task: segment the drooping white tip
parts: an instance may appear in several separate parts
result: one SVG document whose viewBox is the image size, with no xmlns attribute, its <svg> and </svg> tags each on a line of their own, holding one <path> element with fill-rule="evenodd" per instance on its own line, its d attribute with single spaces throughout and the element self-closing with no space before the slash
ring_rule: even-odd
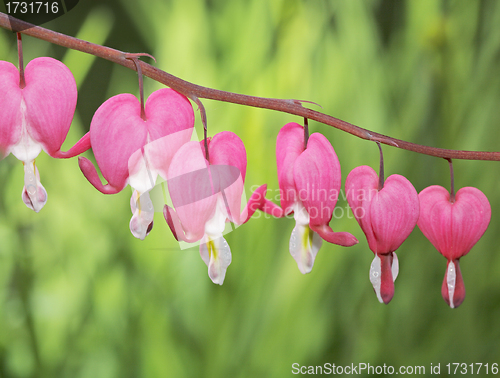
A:
<svg viewBox="0 0 500 378">
<path fill-rule="evenodd" d="M 301 273 L 306 274 L 312 270 L 316 256 L 322 244 L 323 239 L 315 232 L 310 229 L 309 222 L 310 217 L 305 208 L 301 203 L 295 203 L 293 208 L 294 212 L 294 217 L 296 224 L 291 234 L 289 245 L 289 249 L 290 253 L 295 260 Z"/>
<path fill-rule="evenodd" d="M 139 239 L 144 240 L 151 230 L 153 226 L 154 211 L 154 207 L 152 202 L 150 198 L 149 192 L 146 192 L 141 195 L 138 191 L 135 190 L 132 195 L 130 203 L 133 215 L 130 222 L 130 229 L 133 236 Z"/>
<path fill-rule="evenodd" d="M 447 283 L 449 298 L 449 304 L 451 308 L 455 307 L 453 301 L 456 283 L 456 272 L 455 265 L 453 261 L 449 261 L 448 263 L 447 270 Z"/>
<path fill-rule="evenodd" d="M 22 193 L 22 199 L 26 206 L 36 212 L 39 212 L 47 202 L 47 193 L 44 187 L 40 182 L 40 178 L 39 173 L 34 161 L 29 162 L 24 164 L 24 185 Z"/>
<path fill-rule="evenodd" d="M 213 239 L 205 235 L 200 246 L 200 255 L 208 267 L 208 274 L 211 280 L 216 284 L 222 285 L 224 281 L 227 269 L 231 262 L 231 253 L 230 248 L 225 239 L 221 236 L 217 238 Z"/>
<path fill-rule="evenodd" d="M 369 277 L 378 299 L 380 303 L 384 303 L 381 294 L 381 279 L 382 275 L 381 266 L 381 261 L 380 256 L 376 255 L 372 262 L 370 268 Z M 398 275 L 399 271 L 399 264 L 397 256 L 395 252 L 393 252 L 393 258 L 391 267 L 391 271 L 393 279 L 393 283 L 395 281 Z"/>
<path fill-rule="evenodd" d="M 383 302 L 380 291 L 381 283 L 381 261 L 378 255 L 375 255 L 375 257 L 371 263 L 369 277 L 378 299 L 380 303 L 384 303 Z"/>
<path fill-rule="evenodd" d="M 322 240 L 320 236 L 309 228 L 310 227 L 297 224 L 294 228 L 290 237 L 289 248 L 290 253 L 295 260 L 301 273 L 305 274 L 310 273 L 313 267 L 316 256 L 322 244 Z M 311 240 L 311 235 L 312 237 L 312 243 Z"/>
<path fill-rule="evenodd" d="M 393 257 L 391 268 L 392 275 L 393 277 L 393 281 L 395 281 L 398 275 L 399 271 L 399 262 L 397 256 L 395 252 L 392 253 Z"/>
</svg>

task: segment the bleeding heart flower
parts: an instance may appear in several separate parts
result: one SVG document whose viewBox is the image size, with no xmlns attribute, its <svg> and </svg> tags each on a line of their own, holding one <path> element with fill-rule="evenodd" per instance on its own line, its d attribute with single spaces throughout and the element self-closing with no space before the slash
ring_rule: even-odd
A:
<svg viewBox="0 0 500 378">
<path fill-rule="evenodd" d="M 141 105 L 137 98 L 131 94 L 120 94 L 109 99 L 100 106 L 93 117 L 90 128 L 90 139 L 96 162 L 108 184 L 103 185 L 93 164 L 87 158 L 79 157 L 79 165 L 84 175 L 95 188 L 105 194 L 114 194 L 120 192 L 128 183 L 134 190 L 131 200 L 131 209 L 133 214 L 130 224 L 132 235 L 143 240 L 152 228 L 154 211 L 149 192 L 154 186 L 158 175 L 166 179 L 171 160 L 177 150 L 190 139 L 194 125 L 194 114 L 191 104 L 187 98 L 171 89 L 164 88 L 156 91 L 149 96 L 145 106 L 145 120 L 141 118 Z"/>
<path fill-rule="evenodd" d="M 200 255 L 208 267 L 208 275 L 214 283 L 222 285 L 224 280 L 227 268 L 231 262 L 231 251 L 223 235 L 227 221 L 240 225 L 248 221 L 258 207 L 262 206 L 266 190 L 266 184 L 259 187 L 252 195 L 245 209 L 241 212 L 241 202 L 243 193 L 247 162 L 245 148 L 240 138 L 232 132 L 222 132 L 207 140 L 210 161 L 206 160 L 204 142 L 189 142 L 180 148 L 172 160 L 168 173 L 168 188 L 175 210 L 165 205 L 164 210 L 164 216 L 176 239 L 191 243 L 201 241 L 200 248 Z"/>
<path fill-rule="evenodd" d="M 380 302 L 389 303 L 394 294 L 394 283 L 399 271 L 398 261 L 395 252 L 414 229 L 419 217 L 419 202 L 418 195 L 412 184 L 405 177 L 398 175 L 391 175 L 385 181 L 383 188 L 379 190 L 379 178 L 375 171 L 369 166 L 360 166 L 351 171 L 346 180 L 347 199 L 356 219 L 366 236 L 370 248 L 376 255 L 371 265 L 370 274 L 370 280 Z"/>
<path fill-rule="evenodd" d="M 0 152 L 4 158 L 10 153 L 23 162 L 25 175 L 22 199 L 27 206 L 38 213 L 47 201 L 47 192 L 40 182 L 39 172 L 35 164 L 35 159 L 42 149 L 51 156 L 57 158 L 67 158 L 75 156 L 90 148 L 90 143 L 88 135 L 84 136 L 79 143 L 66 152 L 60 150 L 68 132 L 71 124 L 77 101 L 77 90 L 75 81 L 71 72 L 63 63 L 48 57 L 41 57 L 33 60 L 27 65 L 24 73 L 25 87 L 20 87 L 20 72 L 13 64 L 0 60 Z"/>
<path fill-rule="evenodd" d="M 327 139 L 321 134 L 315 133 L 310 136 L 307 143 L 307 148 L 304 148 L 304 128 L 296 123 L 287 123 L 280 131 L 277 138 L 276 148 L 278 179 L 280 188 L 281 208 L 266 199 L 262 207 L 263 211 L 278 217 L 285 216 L 293 212 L 296 223 L 291 235 L 289 246 L 290 253 L 296 261 L 300 272 L 304 274 L 309 273 L 312 269 L 316 255 L 321 246 L 323 240 L 342 246 L 351 246 L 359 242 L 351 233 L 343 232 L 334 232 L 329 226 L 341 187 L 341 177 L 340 164 L 333 148 Z"/>
<path fill-rule="evenodd" d="M 458 307 L 463 301 L 465 297 L 465 288 L 459 265 L 459 260 L 462 256 L 466 255 L 482 236 L 488 227 L 491 216 L 491 209 L 487 197 L 479 190 L 472 187 L 464 187 L 455 194 L 455 201 L 450 201 L 450 194 L 445 188 L 436 185 L 424 189 L 419 193 L 420 205 L 420 216 L 417 224 L 422 232 L 442 255 L 447 258 L 447 269 L 442 286 L 442 296 L 451 308 Z"/>
</svg>

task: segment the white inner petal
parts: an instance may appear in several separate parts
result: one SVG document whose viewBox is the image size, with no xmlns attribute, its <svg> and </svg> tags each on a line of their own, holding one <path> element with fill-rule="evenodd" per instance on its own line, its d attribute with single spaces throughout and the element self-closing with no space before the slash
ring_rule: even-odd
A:
<svg viewBox="0 0 500 378">
<path fill-rule="evenodd" d="M 155 185 L 158 174 L 157 170 L 155 170 L 150 162 L 150 157 L 148 153 L 148 149 L 144 148 L 143 150 L 139 149 L 130 156 L 128 164 L 129 168 L 129 185 L 139 192 L 144 193 L 152 189 Z M 149 140 L 149 133 L 148 138 Z"/>
<path fill-rule="evenodd" d="M 16 144 L 11 147 L 10 151 L 18 160 L 22 161 L 26 164 L 33 161 L 38 156 L 42 149 L 42 144 L 34 140 L 30 135 L 27 128 L 26 111 L 26 105 L 23 97 L 21 101 L 20 109 L 21 115 L 21 133 L 20 140 Z"/>
<path fill-rule="evenodd" d="M 36 212 L 39 212 L 47 202 L 47 193 L 45 189 L 41 183 L 39 173 L 34 161 L 29 161 L 31 162 L 23 163 L 25 175 L 24 176 L 24 185 L 22 193 L 22 199 L 26 206 Z"/>
<path fill-rule="evenodd" d="M 231 262 L 231 253 L 229 245 L 223 237 L 223 234 L 228 216 L 226 208 L 222 194 L 219 193 L 217 199 L 215 212 L 211 219 L 208 220 L 205 225 L 205 233 L 200 245 L 200 255 L 208 267 L 208 274 L 212 281 L 216 284 L 222 285 L 224 280 L 227 268 Z"/>
<path fill-rule="evenodd" d="M 393 281 L 395 281 L 398 275 L 399 271 L 399 264 L 397 256 L 395 252 L 393 252 L 393 259 L 391 269 L 392 273 Z"/>
<path fill-rule="evenodd" d="M 148 235 L 151 230 L 154 217 L 154 207 L 152 202 L 150 198 L 149 191 L 141 194 L 137 191 L 134 191 L 131 198 L 130 204 L 133 215 L 130 222 L 130 229 L 133 235 L 137 238 L 143 240 Z"/>
<path fill-rule="evenodd" d="M 307 211 L 301 202 L 295 202 L 292 207 L 294 212 L 294 218 L 296 222 L 297 225 L 301 225 L 304 226 L 309 225 L 310 217 Z"/>
<path fill-rule="evenodd" d="M 378 255 L 375 255 L 375 257 L 372 262 L 371 264 L 369 276 L 373 287 L 376 293 L 378 299 L 380 303 L 384 303 L 383 302 L 380 291 L 381 285 L 381 261 Z"/>
<path fill-rule="evenodd" d="M 24 164 L 24 173 L 25 171 L 24 182 L 25 188 L 30 197 L 34 195 L 35 195 L 36 191 L 37 181 L 35 174 L 35 166 L 34 162 L 29 162 L 26 164 Z"/>
<path fill-rule="evenodd" d="M 369 277 L 378 299 L 380 303 L 384 303 L 382 299 L 380 289 L 381 291 L 381 274 L 382 276 L 381 267 L 381 261 L 380 256 L 376 255 L 372 262 L 370 268 Z M 399 271 L 399 264 L 397 256 L 395 252 L 393 252 L 393 259 L 391 267 L 391 271 L 393 279 L 393 283 L 395 281 L 398 275 Z"/>
<path fill-rule="evenodd" d="M 454 308 L 454 303 L 453 301 L 456 282 L 456 272 L 455 265 L 453 261 L 449 261 L 447 268 L 447 283 L 449 298 L 449 304 L 451 308 Z"/>
<path fill-rule="evenodd" d="M 303 205 L 299 201 L 293 205 L 294 215 L 296 225 L 293 230 L 290 238 L 289 247 L 290 253 L 295 260 L 301 273 L 306 274 L 312 270 L 316 256 L 322 244 L 322 238 L 315 232 L 310 229 L 309 224 L 309 215 Z"/>
<path fill-rule="evenodd" d="M 200 246 L 200 255 L 208 267 L 208 274 L 212 281 L 216 284 L 222 285 L 224 281 L 227 269 L 232 260 L 230 248 L 225 239 L 221 236 L 217 238 L 213 239 L 206 235 L 205 235 Z"/>
<path fill-rule="evenodd" d="M 217 199 L 216 205 L 215 212 L 211 219 L 208 220 L 205 225 L 205 234 L 214 239 L 221 237 L 225 229 L 226 223 L 228 216 L 227 210 L 224 201 L 223 197 L 221 193 L 219 193 Z"/>
</svg>

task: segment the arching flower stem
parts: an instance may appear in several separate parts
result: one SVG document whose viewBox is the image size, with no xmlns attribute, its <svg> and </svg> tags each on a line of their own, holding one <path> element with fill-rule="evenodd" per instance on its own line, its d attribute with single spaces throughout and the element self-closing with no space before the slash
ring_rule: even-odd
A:
<svg viewBox="0 0 500 378">
<path fill-rule="evenodd" d="M 189 98 L 202 98 L 283 112 L 307 118 L 336 128 L 365 140 L 375 141 L 399 148 L 435 157 L 471 160 L 477 160 L 500 161 L 500 152 L 469 151 L 445 149 L 421 145 L 390 137 L 382 134 L 376 133 L 323 113 L 303 107 L 301 103 L 308 102 L 301 100 L 265 98 L 245 95 L 204 87 L 181 79 L 146 63 L 139 62 L 144 75 L 166 85 Z M 0 12 L 0 27 L 13 31 L 23 30 L 21 33 L 68 48 L 87 53 L 116 63 L 131 69 L 136 69 L 135 64 L 127 59 L 125 55 L 130 55 L 118 50 L 85 41 L 30 24 Z"/>
</svg>

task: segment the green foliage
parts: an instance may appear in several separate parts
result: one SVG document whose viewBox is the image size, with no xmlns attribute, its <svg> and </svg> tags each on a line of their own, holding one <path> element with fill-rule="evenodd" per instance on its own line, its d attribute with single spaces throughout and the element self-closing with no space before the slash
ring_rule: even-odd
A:
<svg viewBox="0 0 500 378">
<path fill-rule="evenodd" d="M 160 212 L 155 215 L 155 227 L 145 241 L 136 240 L 129 232 L 129 188 L 114 196 L 101 195 L 83 177 L 75 160 L 55 160 L 42 153 L 36 162 L 50 200 L 38 215 L 26 208 L 20 199 L 23 177 L 22 165 L 12 155 L 0 162 L 0 377 L 291 377 L 292 363 L 304 365 L 367 363 L 374 365 L 425 366 L 455 362 L 500 363 L 500 288 L 498 163 L 455 161 L 456 187 L 476 186 L 488 196 L 493 210 L 490 228 L 461 265 L 467 290 L 466 300 L 459 309 L 450 310 L 439 294 L 447 263 L 416 228 L 399 250 L 400 268 L 394 300 L 387 306 L 379 304 L 367 276 L 373 255 L 342 197 L 331 223 L 332 229 L 352 232 L 361 242 L 350 249 L 324 243 L 311 274 L 301 275 L 287 249 L 293 219 L 266 219 L 262 214 L 226 236 L 234 256 L 223 286 L 213 285 L 196 248 L 180 251 Z M 200 85 L 265 97 L 304 99 L 319 103 L 326 113 L 377 132 L 413 142 L 453 149 L 498 150 L 500 115 L 500 3 L 496 1 L 412 1 L 256 0 L 234 1 L 211 0 L 83 1 L 68 14 L 43 26 L 128 52 L 148 52 L 155 56 L 159 68 Z M 270 198 L 278 199 L 275 159 L 275 138 L 282 124 L 302 120 L 290 115 L 205 100 L 210 135 L 226 129 L 237 133 L 246 145 L 248 160 L 247 189 L 267 182 Z M 136 73 L 105 61 L 24 37 L 25 62 L 43 54 L 63 60 L 75 74 L 79 90 L 77 110 L 64 150 L 75 143 L 88 129 L 93 113 L 106 98 L 121 92 L 138 93 Z M 449 188 L 448 164 L 441 160 L 385 146 L 386 174 L 404 174 L 419 191 L 434 183 Z M 349 171 L 360 164 L 378 167 L 378 146 L 310 121 L 311 131 L 324 133 L 332 143 L 341 161 L 343 182 Z M 0 31 L 0 58 L 17 64 L 14 34 Z M 146 96 L 162 85 L 145 79 Z M 197 133 L 202 136 L 201 123 L 197 114 Z"/>
</svg>

